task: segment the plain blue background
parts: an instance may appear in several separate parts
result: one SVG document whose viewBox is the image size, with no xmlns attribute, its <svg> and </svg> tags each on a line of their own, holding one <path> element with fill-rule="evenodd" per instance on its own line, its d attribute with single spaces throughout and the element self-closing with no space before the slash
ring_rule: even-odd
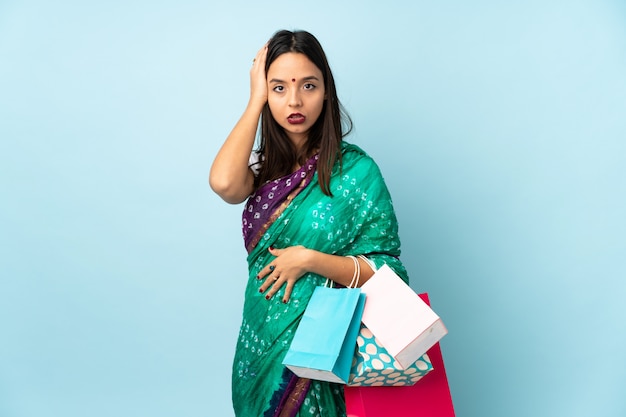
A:
<svg viewBox="0 0 626 417">
<path fill-rule="evenodd" d="M 427 291 L 451 333 L 441 342 L 458 417 L 590 416 L 623 417 L 626 413 L 625 211 L 626 207 L 626 4 L 616 0 L 499 2 L 495 1 L 349 1 L 285 2 L 117 1 L 107 2 L 3 0 L 0 11 L 0 417 L 165 416 L 230 416 L 230 367 L 241 313 L 246 267 L 239 222 L 241 206 L 229 206 L 209 191 L 207 176 L 212 159 L 247 103 L 249 67 L 256 52 L 276 29 L 305 29 L 315 33 L 326 49 L 342 99 L 357 127 L 350 138 L 377 159 L 392 193 L 400 223 L 404 260 L 416 291 Z"/>
</svg>

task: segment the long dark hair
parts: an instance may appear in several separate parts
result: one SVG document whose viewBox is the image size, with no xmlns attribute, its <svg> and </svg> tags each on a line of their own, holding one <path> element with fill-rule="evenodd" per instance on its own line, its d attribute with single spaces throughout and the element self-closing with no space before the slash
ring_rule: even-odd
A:
<svg viewBox="0 0 626 417">
<path fill-rule="evenodd" d="M 352 122 L 338 99 L 333 76 L 325 54 L 318 40 L 311 34 L 305 31 L 292 31 L 282 30 L 275 33 L 269 42 L 265 68 L 266 74 L 270 66 L 280 55 L 290 52 L 302 53 L 321 70 L 324 79 L 325 95 L 322 111 L 318 119 L 310 129 L 307 142 L 300 151 L 296 149 L 281 126 L 272 117 L 268 103 L 264 106 L 261 117 L 261 134 L 259 148 L 263 161 L 258 175 L 255 180 L 255 188 L 268 181 L 290 174 L 295 165 L 303 165 L 316 149 L 319 149 L 319 158 L 317 168 L 319 186 L 326 195 L 332 195 L 329 184 L 332 170 L 337 160 L 341 165 L 341 140 L 352 130 Z"/>
</svg>

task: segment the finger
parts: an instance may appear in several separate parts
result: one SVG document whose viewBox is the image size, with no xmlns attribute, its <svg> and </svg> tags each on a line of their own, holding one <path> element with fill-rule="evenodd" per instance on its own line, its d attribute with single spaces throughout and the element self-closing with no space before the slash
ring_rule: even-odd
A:
<svg viewBox="0 0 626 417">
<path fill-rule="evenodd" d="M 279 256 L 284 249 L 278 249 L 272 246 L 271 245 L 268 249 L 268 250 L 271 254 L 275 256 Z"/>
<path fill-rule="evenodd" d="M 259 287 L 259 293 L 264 294 L 267 289 L 271 284 L 272 281 L 268 280 L 270 279 L 266 279 L 264 283 Z"/>
<path fill-rule="evenodd" d="M 253 65 L 264 66 L 267 53 L 267 45 L 264 46 L 264 47 L 259 50 L 253 60 Z"/>
<path fill-rule="evenodd" d="M 281 277 L 273 275 L 269 275 L 271 276 L 265 281 L 264 286 L 266 285 L 270 287 L 266 294 L 265 293 L 265 298 L 269 300 L 270 298 L 278 292 L 284 283 L 285 282 L 279 278 Z"/>
<path fill-rule="evenodd" d="M 294 284 L 295 283 L 291 281 L 287 281 L 287 285 L 286 286 L 284 295 L 282 301 L 283 303 L 287 303 L 290 299 L 291 294 L 293 289 Z"/>
<path fill-rule="evenodd" d="M 275 268 L 275 266 L 270 264 L 270 265 L 267 266 L 263 268 L 259 272 L 256 277 L 259 281 L 260 280 L 267 276 L 269 274 L 273 272 Z"/>
<path fill-rule="evenodd" d="M 256 58 L 260 60 L 265 61 L 267 54 L 268 48 L 268 44 L 266 43 L 257 53 L 257 54 Z"/>
<path fill-rule="evenodd" d="M 265 278 L 265 280 L 258 290 L 263 294 L 269 287 L 271 285 L 278 280 L 280 276 L 280 272 L 273 269 L 273 265 L 268 266 L 270 267 L 264 268 L 269 272 L 257 274 L 257 279 L 261 280 L 261 279 Z"/>
</svg>

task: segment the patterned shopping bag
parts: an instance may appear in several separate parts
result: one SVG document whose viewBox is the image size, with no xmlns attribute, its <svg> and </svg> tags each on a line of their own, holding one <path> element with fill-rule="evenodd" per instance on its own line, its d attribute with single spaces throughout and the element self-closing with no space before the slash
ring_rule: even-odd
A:
<svg viewBox="0 0 626 417">
<path fill-rule="evenodd" d="M 393 358 L 365 325 L 361 324 L 356 347 L 349 380 L 347 385 L 352 386 L 402 386 L 413 385 L 429 372 L 433 369 L 431 362 L 427 354 L 425 354 L 409 367 L 405 368 L 397 361 Z"/>
</svg>

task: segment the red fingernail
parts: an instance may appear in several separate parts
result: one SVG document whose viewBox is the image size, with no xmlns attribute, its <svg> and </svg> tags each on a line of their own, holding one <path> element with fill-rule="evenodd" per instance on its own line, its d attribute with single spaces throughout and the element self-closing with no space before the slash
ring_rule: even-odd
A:
<svg viewBox="0 0 626 417">
<path fill-rule="evenodd" d="M 265 296 L 265 299 L 267 300 L 271 299 L 270 298 L 269 294 Z"/>
<path fill-rule="evenodd" d="M 262 293 L 265 291 L 263 289 L 259 289 L 259 292 Z"/>
<path fill-rule="evenodd" d="M 269 249 L 272 250 L 275 248 L 272 246 L 270 246 Z"/>
<path fill-rule="evenodd" d="M 260 280 L 261 278 L 258 274 L 256 277 L 257 280 Z"/>
<path fill-rule="evenodd" d="M 286 304 L 287 302 L 288 301 L 284 299 L 282 300 L 283 304 Z"/>
</svg>

